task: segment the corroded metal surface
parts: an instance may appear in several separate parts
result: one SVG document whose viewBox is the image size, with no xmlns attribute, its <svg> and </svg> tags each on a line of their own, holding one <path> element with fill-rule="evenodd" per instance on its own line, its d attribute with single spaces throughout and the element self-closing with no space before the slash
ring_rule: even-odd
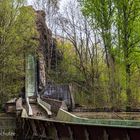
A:
<svg viewBox="0 0 140 140">
<path fill-rule="evenodd" d="M 124 128 L 115 127 L 117 128 L 112 127 L 96 126 L 83 125 L 77 124 L 73 124 L 62 122 L 49 121 L 30 119 L 22 119 L 22 127 L 21 127 L 24 131 L 25 132 L 21 134 L 22 138 L 20 136 L 20 140 L 33 139 L 37 139 L 56 140 L 139 140 L 140 138 L 139 133 L 140 135 L 140 129 Z"/>
<path fill-rule="evenodd" d="M 47 98 L 42 96 L 41 99 L 51 105 L 51 111 L 55 113 L 56 114 L 60 108 L 62 104 L 62 101 L 60 101 L 53 99 Z"/>
<path fill-rule="evenodd" d="M 73 92 L 72 94 L 71 86 L 69 85 L 60 85 L 50 84 L 46 86 L 46 89 L 44 93 L 44 97 L 46 97 L 54 99 L 61 101 L 64 101 L 70 110 L 71 109 L 75 106 L 75 105 L 73 97 Z"/>
<path fill-rule="evenodd" d="M 34 114 L 32 117 L 27 116 L 20 118 L 18 123 L 19 125 L 19 133 L 17 133 L 17 140 L 29 140 L 27 139 L 37 140 L 41 139 L 48 140 L 139 140 L 140 138 L 139 133 L 140 135 L 140 121 L 127 120 L 123 120 L 103 119 L 92 119 L 82 118 L 74 115 L 69 112 L 64 110 L 60 108 L 58 112 L 56 117 L 52 118 L 48 118 L 48 116 L 45 116 L 45 111 L 42 115 L 43 109 L 38 106 L 35 104 L 31 104 Z M 39 113 L 41 116 L 36 115 Z"/>
</svg>

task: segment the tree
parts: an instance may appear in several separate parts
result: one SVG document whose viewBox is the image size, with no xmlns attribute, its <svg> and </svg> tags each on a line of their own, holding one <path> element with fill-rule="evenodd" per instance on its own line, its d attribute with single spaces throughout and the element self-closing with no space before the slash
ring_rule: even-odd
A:
<svg viewBox="0 0 140 140">
<path fill-rule="evenodd" d="M 35 50 L 37 44 L 35 40 L 31 38 L 38 35 L 37 34 L 35 27 L 35 14 L 34 10 L 30 7 L 24 7 L 24 1 L 8 0 L 6 1 L 4 0 L 0 2 L 0 11 L 1 9 L 0 16 L 0 67 L 0 98 L 0 104 L 4 103 L 6 100 L 18 94 L 22 86 L 24 86 L 24 56 L 25 52 L 31 51 Z"/>
<path fill-rule="evenodd" d="M 81 2 L 83 14 L 87 16 L 92 26 L 96 28 L 100 34 L 104 45 L 106 60 L 108 68 L 109 74 L 109 82 L 110 88 L 109 88 L 111 99 L 114 105 L 115 101 L 118 104 L 116 101 L 116 97 L 121 97 L 121 92 L 126 91 L 127 101 L 128 106 L 132 106 L 133 102 L 134 93 L 132 93 L 132 88 L 133 82 L 131 81 L 132 75 L 135 75 L 134 66 L 136 70 L 140 68 L 136 67 L 140 64 L 133 60 L 135 56 L 136 59 L 139 51 L 139 28 L 138 30 L 139 22 L 139 5 L 140 3 L 138 1 L 126 0 L 119 1 L 115 0 L 98 0 L 100 1 L 87 0 L 83 1 L 85 2 Z M 125 79 L 121 78 L 125 75 Z M 116 94 L 120 92 L 119 96 Z M 123 83 L 125 83 L 125 86 L 123 86 Z M 116 77 L 120 77 L 119 79 Z M 137 51 L 137 56 L 136 54 Z"/>
<path fill-rule="evenodd" d="M 120 2 L 116 1 L 114 1 L 117 11 L 117 24 L 120 40 L 120 44 L 122 48 L 123 54 L 124 63 L 125 67 L 126 79 L 126 92 L 127 96 L 128 106 L 131 106 L 133 99 L 131 84 L 131 77 L 133 72 L 132 71 L 132 67 L 135 62 L 132 60 L 132 56 L 135 51 L 135 50 L 137 47 L 138 43 L 140 43 L 139 34 L 136 30 L 138 25 L 139 20 L 139 14 L 140 10 L 139 9 L 140 3 L 137 1 L 128 0 L 124 1 L 124 0 Z"/>
<path fill-rule="evenodd" d="M 71 45 L 72 52 L 74 56 L 74 61 L 67 53 L 67 60 L 62 61 L 63 64 L 63 68 L 68 70 L 67 62 L 64 61 L 71 61 L 72 69 L 75 69 L 74 76 L 67 76 L 70 74 L 67 70 L 67 75 L 65 79 L 71 79 L 71 83 L 72 82 L 82 89 L 82 90 L 88 97 L 92 97 L 87 99 L 92 101 L 89 101 L 95 104 L 98 103 L 94 100 L 93 102 L 92 99 L 98 96 L 101 96 L 98 98 L 102 99 L 103 95 L 102 97 L 102 90 L 100 94 L 98 94 L 101 84 L 100 85 L 101 73 L 99 69 L 99 68 L 102 62 L 101 63 L 101 58 L 103 53 L 103 49 L 99 47 L 101 43 L 99 39 L 99 36 L 96 30 L 93 30 L 89 24 L 87 17 L 83 16 L 81 11 L 80 10 L 80 5 L 74 0 L 70 0 L 64 7 L 63 5 L 64 9 L 59 13 L 57 20 L 57 23 L 60 30 L 59 34 L 61 39 L 65 42 L 69 41 Z M 66 44 L 64 43 L 62 48 L 66 48 Z M 64 53 L 65 55 L 65 50 Z"/>
<path fill-rule="evenodd" d="M 48 26 L 51 30 L 53 33 L 57 32 L 57 28 L 55 22 L 56 17 L 59 9 L 59 1 L 61 0 L 38 0 L 40 1 L 36 0 L 33 0 L 33 4 L 37 10 L 43 10 L 46 14 L 47 19 L 46 22 Z"/>
</svg>

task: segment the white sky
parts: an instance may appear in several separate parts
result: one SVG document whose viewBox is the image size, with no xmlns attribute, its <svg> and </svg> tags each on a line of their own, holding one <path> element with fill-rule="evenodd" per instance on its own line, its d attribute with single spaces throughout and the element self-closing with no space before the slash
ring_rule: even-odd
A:
<svg viewBox="0 0 140 140">
<path fill-rule="evenodd" d="M 31 5 L 33 0 L 27 0 L 28 4 Z"/>
<path fill-rule="evenodd" d="M 65 3 L 69 1 L 70 0 L 60 0 L 60 10 L 62 5 L 63 6 Z M 32 5 L 32 4 L 34 0 L 27 0 L 28 5 Z"/>
</svg>

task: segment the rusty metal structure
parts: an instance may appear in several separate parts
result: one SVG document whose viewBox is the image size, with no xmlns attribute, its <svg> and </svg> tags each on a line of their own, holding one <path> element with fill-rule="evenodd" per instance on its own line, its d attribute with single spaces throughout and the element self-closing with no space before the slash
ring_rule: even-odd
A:
<svg viewBox="0 0 140 140">
<path fill-rule="evenodd" d="M 35 65 L 34 57 L 28 54 L 26 61 L 27 70 L 26 68 L 27 75 L 26 82 L 26 97 L 25 101 L 21 98 L 17 99 L 15 104 L 17 125 L 15 139 L 20 140 L 140 140 L 140 120 L 124 120 L 102 119 L 90 119 L 76 116 L 69 112 L 68 111 L 68 105 L 74 106 L 72 104 L 68 104 L 65 100 L 70 101 L 72 94 L 70 94 L 70 89 L 68 93 L 66 93 L 70 95 L 65 97 L 62 96 L 61 99 L 56 98 L 55 94 L 62 94 L 61 92 L 59 93 L 60 87 L 58 86 L 52 93 L 52 97 L 41 93 L 51 90 L 49 89 L 37 94 L 36 87 L 36 81 L 31 80 L 36 80 Z M 59 90 L 56 92 L 57 88 Z M 66 89 L 69 87 L 65 88 Z"/>
<path fill-rule="evenodd" d="M 27 118 L 22 118 L 20 123 L 21 123 L 22 128 L 20 131 L 21 133 L 20 138 L 23 138 L 20 140 L 31 139 L 35 139 L 54 140 L 99 140 L 139 140 L 140 130 L 140 128 L 135 126 L 131 127 L 131 126 L 124 125 L 126 126 L 105 125 L 101 124 L 91 124 L 71 122 L 62 121 L 50 120 L 52 119 L 39 120 L 31 118 L 25 119 Z"/>
</svg>

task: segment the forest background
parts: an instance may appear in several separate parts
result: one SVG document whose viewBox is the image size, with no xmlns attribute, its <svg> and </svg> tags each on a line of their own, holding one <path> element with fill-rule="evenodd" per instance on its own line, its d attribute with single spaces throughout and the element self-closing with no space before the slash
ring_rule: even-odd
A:
<svg viewBox="0 0 140 140">
<path fill-rule="evenodd" d="M 72 84 L 75 90 L 75 95 L 76 103 L 95 107 L 128 108 L 132 107 L 137 108 L 140 106 L 140 2 L 136 0 L 89 0 L 82 1 L 70 0 L 60 5 L 60 0 L 35 0 L 31 2 L 35 9 L 44 10 L 46 14 L 46 22 L 53 34 L 53 36 L 57 41 L 57 49 L 61 52 L 63 60 L 59 61 L 56 60 L 55 69 L 52 69 L 46 61 L 47 69 L 47 74 L 50 80 L 57 84 Z M 24 84 L 24 59 L 25 53 L 30 51 L 36 53 L 37 53 L 38 42 L 32 38 L 38 36 L 35 25 L 35 17 L 34 10 L 30 7 L 26 7 L 26 1 L 22 0 L 2 0 L 0 3 L 0 106 L 9 99 L 18 95 Z"/>
</svg>

